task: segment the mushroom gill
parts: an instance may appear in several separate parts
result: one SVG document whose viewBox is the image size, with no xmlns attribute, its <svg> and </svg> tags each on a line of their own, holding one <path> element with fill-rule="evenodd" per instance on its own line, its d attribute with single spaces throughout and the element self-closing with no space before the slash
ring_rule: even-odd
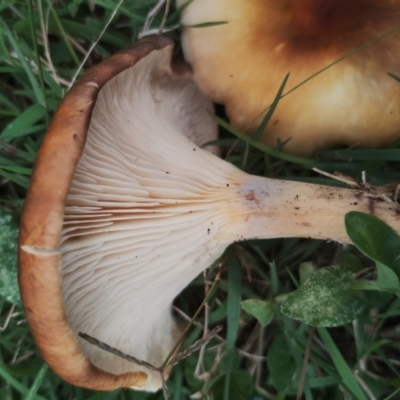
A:
<svg viewBox="0 0 400 400">
<path fill-rule="evenodd" d="M 227 182 L 240 173 L 208 152 L 202 150 L 181 134 L 182 118 L 196 115 L 198 94 L 194 93 L 192 84 L 170 84 L 177 81 L 163 82 L 164 69 L 168 67 L 168 49 L 152 53 L 129 70 L 120 73 L 102 88 L 94 108 L 85 146 L 77 166 L 66 203 L 61 245 L 62 263 L 61 269 L 65 307 L 69 322 L 74 332 L 85 332 L 123 351 L 160 366 L 178 338 L 179 331 L 171 317 L 171 301 L 194 277 L 221 255 L 227 244 L 214 238 L 230 216 L 220 208 L 226 201 Z M 118 374 L 132 370 L 132 364 L 94 347 L 80 339 L 82 348 L 95 365 L 110 372 Z M 150 391 L 159 387 L 159 375 L 145 370 L 150 376 L 144 388 Z M 197 127 L 210 119 L 204 108 L 192 122 Z"/>
</svg>

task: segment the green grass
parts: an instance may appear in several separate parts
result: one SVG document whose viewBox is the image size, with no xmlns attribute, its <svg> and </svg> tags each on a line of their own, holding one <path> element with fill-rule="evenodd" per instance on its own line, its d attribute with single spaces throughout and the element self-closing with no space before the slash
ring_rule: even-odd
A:
<svg viewBox="0 0 400 400">
<path fill-rule="evenodd" d="M 373 263 L 354 248 L 345 248 L 339 244 L 300 239 L 253 241 L 233 245 L 228 249 L 219 266 L 212 267 L 193 281 L 174 302 L 180 319 L 189 320 L 196 312 L 214 280 L 216 288 L 195 320 L 184 341 L 183 349 L 202 337 L 204 327 L 211 329 L 220 323 L 224 330 L 202 350 L 191 355 L 176 366 L 168 382 L 172 400 L 183 400 L 196 393 L 199 398 L 258 400 L 265 399 L 379 399 L 400 398 L 399 324 L 400 300 L 392 293 L 366 292 L 366 308 L 352 323 L 336 328 L 314 328 L 285 316 L 279 309 L 280 302 L 298 286 L 300 263 L 312 261 L 319 267 L 333 264 L 344 251 L 354 254 L 362 267 L 372 267 Z M 119 1 L 107 0 L 42 1 L 6 0 L 0 3 L 0 211 L 19 219 L 35 156 L 51 117 L 74 77 L 111 54 L 135 41 L 149 11 L 156 2 L 149 0 L 126 0 L 117 7 Z M 394 143 L 390 148 L 365 150 L 339 149 L 321 152 L 311 160 L 285 154 L 281 149 L 270 149 L 257 141 L 257 136 L 247 137 L 222 122 L 220 143 L 228 160 L 251 174 L 335 185 L 339 183 L 313 172 L 311 166 L 330 172 L 339 171 L 359 180 L 365 170 L 369 182 L 378 186 L 400 180 L 400 142 Z M 0 343 L 0 399 L 9 400 L 131 400 L 162 400 L 163 393 L 150 394 L 136 392 L 126 389 L 108 393 L 91 391 L 71 386 L 59 379 L 43 362 L 35 346 L 18 300 L 11 296 L 6 298 L 0 298 Z M 240 301 L 247 299 L 273 299 L 277 305 L 272 321 L 265 326 L 240 308 Z M 11 247 L 0 243 L 0 271 L 6 271 L 15 280 L 15 256 Z M 178 22 L 177 14 L 173 8 L 166 26 L 172 26 Z M 15 225 L 7 225 L 8 235 L 15 239 Z M 159 25 L 161 18 L 157 17 L 153 25 Z M 0 228 L 0 234 L 5 232 L 5 223 Z M 92 52 L 87 52 L 98 41 Z M 172 34 L 178 40 L 178 31 Z"/>
</svg>

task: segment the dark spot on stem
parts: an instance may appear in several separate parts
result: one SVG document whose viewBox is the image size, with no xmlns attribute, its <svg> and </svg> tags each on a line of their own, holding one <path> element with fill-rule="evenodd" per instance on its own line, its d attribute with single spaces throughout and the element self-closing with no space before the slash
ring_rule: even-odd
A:
<svg viewBox="0 0 400 400">
<path fill-rule="evenodd" d="M 355 194 L 354 194 L 357 199 L 360 200 L 362 199 L 363 195 L 363 193 L 361 192 L 355 192 Z"/>
<path fill-rule="evenodd" d="M 254 190 L 251 190 L 247 193 L 246 198 L 249 201 L 254 201 L 257 205 L 260 204 L 260 200 L 255 196 Z"/>
<path fill-rule="evenodd" d="M 374 215 L 375 213 L 375 199 L 374 199 L 370 197 L 368 199 L 368 210 L 371 215 Z"/>
</svg>

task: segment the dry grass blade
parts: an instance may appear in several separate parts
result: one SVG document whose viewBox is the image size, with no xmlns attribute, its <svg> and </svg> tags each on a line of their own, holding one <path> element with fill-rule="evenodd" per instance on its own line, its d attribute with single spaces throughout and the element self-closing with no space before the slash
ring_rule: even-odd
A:
<svg viewBox="0 0 400 400">
<path fill-rule="evenodd" d="M 165 400 L 169 400 L 171 399 L 168 387 L 165 380 L 162 375 L 162 386 L 164 398 Z"/>
<path fill-rule="evenodd" d="M 167 385 L 164 376 L 164 367 L 157 367 L 145 361 L 140 360 L 121 351 L 85 333 L 79 332 L 79 336 L 81 337 L 90 343 L 102 349 L 103 350 L 113 354 L 128 361 L 151 370 L 158 372 L 160 376 L 162 384 L 163 395 L 165 400 L 169 400 L 171 399 Z"/>
<path fill-rule="evenodd" d="M 6 330 L 8 325 L 10 321 L 15 308 L 15 304 L 14 306 L 13 304 L 8 312 L 4 323 L 3 326 L 0 326 L 0 332 L 2 332 Z"/>
<path fill-rule="evenodd" d="M 311 326 L 309 333 L 308 339 L 304 355 L 303 360 L 301 371 L 301 374 L 299 379 L 299 383 L 296 400 L 301 400 L 304 387 L 305 383 L 307 368 L 313 337 L 315 332 L 315 328 Z"/>
<path fill-rule="evenodd" d="M 156 371 L 162 373 L 164 368 L 157 367 L 145 361 L 140 360 L 121 351 L 85 333 L 79 332 L 79 336 L 81 337 L 90 343 L 102 349 L 102 350 L 106 351 L 126 360 L 134 363 L 140 366 L 143 366 L 151 370 Z"/>
<path fill-rule="evenodd" d="M 82 61 L 78 67 L 69 85 L 69 90 L 75 82 L 79 74 L 83 68 L 90 55 L 104 34 L 117 13 L 122 4 L 124 0 L 120 0 L 111 14 L 109 18 L 97 39 L 94 41 L 87 52 L 85 52 L 85 55 Z"/>
<path fill-rule="evenodd" d="M 195 352 L 199 350 L 204 346 L 207 345 L 210 340 L 217 336 L 220 331 L 222 330 L 222 326 L 216 326 L 212 331 L 180 353 L 176 356 L 171 359 L 168 363 L 168 366 L 172 366 L 177 364 L 178 363 L 191 355 Z"/>
<path fill-rule="evenodd" d="M 162 22 L 157 30 L 157 35 L 162 33 L 166 23 L 170 9 L 171 5 L 171 0 L 159 0 L 159 1 L 148 14 L 143 28 L 139 35 L 139 39 L 152 33 L 152 31 L 150 28 L 153 21 L 164 5 L 165 5 L 165 10 L 163 16 Z"/>
<path fill-rule="evenodd" d="M 161 34 L 162 33 L 166 23 L 169 13 L 171 4 L 171 0 L 166 0 L 165 3 L 165 9 L 162 21 L 159 28 L 158 33 L 159 34 Z"/>
<path fill-rule="evenodd" d="M 358 182 L 353 178 L 339 172 L 335 172 L 333 175 L 317 168 L 312 168 L 312 170 L 322 175 L 338 181 L 342 182 L 346 184 L 354 190 L 358 190 L 368 197 L 379 199 L 391 204 L 394 204 L 398 210 L 400 210 L 400 206 L 398 203 L 398 198 L 400 189 L 400 185 L 396 182 L 381 186 L 374 186 L 367 182 L 366 175 L 365 171 L 362 171 L 362 183 Z"/>
<path fill-rule="evenodd" d="M 330 178 L 344 183 L 354 189 L 358 189 L 361 185 L 354 179 L 353 178 L 340 173 L 331 174 L 318 168 L 312 168 L 313 171 Z"/>
</svg>

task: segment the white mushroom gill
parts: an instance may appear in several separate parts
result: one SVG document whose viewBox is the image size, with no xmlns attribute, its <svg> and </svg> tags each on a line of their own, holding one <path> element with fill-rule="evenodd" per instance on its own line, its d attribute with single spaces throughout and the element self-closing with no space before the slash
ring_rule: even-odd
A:
<svg viewBox="0 0 400 400">
<path fill-rule="evenodd" d="M 125 352 L 159 366 L 178 339 L 178 331 L 171 315 L 172 300 L 192 279 L 221 255 L 228 242 L 214 239 L 229 216 L 220 207 L 227 203 L 227 184 L 235 185 L 235 181 L 242 173 L 210 153 L 202 150 L 181 134 L 180 129 L 184 129 L 187 136 L 203 137 L 214 127 L 205 107 L 210 105 L 188 79 L 173 79 L 169 77 L 169 49 L 154 52 L 130 69 L 117 76 L 101 90 L 94 109 L 85 147 L 74 176 L 65 210 L 65 219 L 61 245 L 63 290 L 66 310 L 69 322 L 74 332 L 85 332 Z M 80 340 L 83 350 L 94 364 L 107 371 L 115 373 L 137 370 L 142 368 L 96 348 Z M 156 373 L 143 369 L 150 375 L 144 389 L 153 390 L 160 388 L 160 379 Z"/>
</svg>

